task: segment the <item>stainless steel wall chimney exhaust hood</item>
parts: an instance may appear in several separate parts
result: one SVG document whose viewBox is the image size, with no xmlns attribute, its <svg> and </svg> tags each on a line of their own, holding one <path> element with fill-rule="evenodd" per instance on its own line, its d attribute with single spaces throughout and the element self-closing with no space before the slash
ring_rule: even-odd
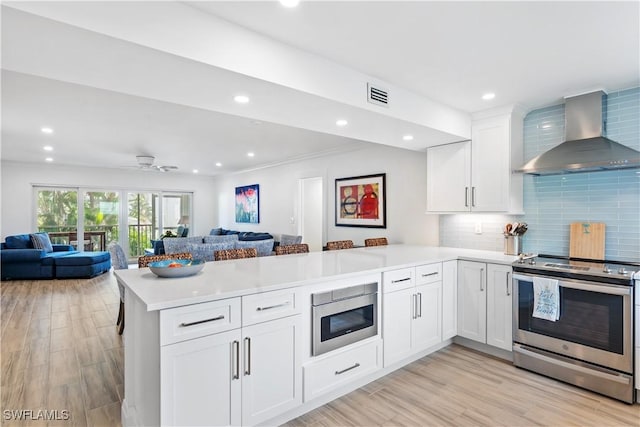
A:
<svg viewBox="0 0 640 427">
<path fill-rule="evenodd" d="M 537 175 L 549 175 L 606 170 L 640 168 L 640 152 L 604 137 L 606 106 L 606 93 L 598 91 L 565 99 L 565 133 L 566 141 L 534 158 L 513 172 Z"/>
</svg>

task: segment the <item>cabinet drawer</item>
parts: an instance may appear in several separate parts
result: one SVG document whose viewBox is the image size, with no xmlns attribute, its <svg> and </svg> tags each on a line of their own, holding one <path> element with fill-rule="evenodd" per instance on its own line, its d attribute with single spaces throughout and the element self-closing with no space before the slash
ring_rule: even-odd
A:
<svg viewBox="0 0 640 427">
<path fill-rule="evenodd" d="M 416 267 L 416 284 L 418 285 L 440 281 L 442 278 L 442 263 L 435 263 L 433 264 L 424 265 Z"/>
<path fill-rule="evenodd" d="M 174 308 L 160 311 L 160 345 L 166 345 L 225 331 L 241 327 L 241 304 L 240 297 Z"/>
<path fill-rule="evenodd" d="M 381 367 L 378 348 L 381 341 L 374 341 L 316 362 L 312 362 L 304 367 L 304 400 L 306 402 L 360 377 L 370 374 Z"/>
<path fill-rule="evenodd" d="M 269 320 L 276 319 L 300 313 L 299 303 L 295 289 L 285 289 L 283 290 L 261 293 L 242 297 L 242 324 L 245 326 L 254 324 Z"/>
<path fill-rule="evenodd" d="M 406 268 L 402 269 L 383 272 L 383 292 L 385 293 L 413 287 L 415 283 L 415 268 Z"/>
</svg>

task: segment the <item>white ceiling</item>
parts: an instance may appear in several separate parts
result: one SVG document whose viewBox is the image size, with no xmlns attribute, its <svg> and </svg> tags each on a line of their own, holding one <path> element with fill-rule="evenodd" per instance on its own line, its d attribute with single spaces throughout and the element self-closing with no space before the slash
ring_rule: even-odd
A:
<svg viewBox="0 0 640 427">
<path fill-rule="evenodd" d="M 210 100 L 213 91 L 226 100 L 225 85 L 233 79 L 257 86 L 257 82 L 208 67 L 207 72 L 216 72 L 218 86 L 197 77 L 205 65 L 134 44 L 118 40 L 41 20 L 20 21 L 20 33 L 4 34 L 12 29 L 4 19 L 12 14 L 3 13 L 2 134 L 2 160 L 40 162 L 49 155 L 59 164 L 110 167 L 134 166 L 136 154 L 155 155 L 157 164 L 179 165 L 179 172 L 189 173 L 195 168 L 207 175 L 232 172 L 339 151 L 356 149 L 367 144 L 335 129 L 320 133 L 312 120 L 334 118 L 338 111 L 349 111 L 352 117 L 359 115 L 386 142 L 393 133 L 409 131 L 425 140 L 447 142 L 455 138 L 418 125 L 300 94 L 273 84 L 263 84 L 259 89 L 271 99 L 269 120 L 257 120 L 251 109 L 224 109 Z M 563 96 L 600 88 L 612 91 L 640 85 L 639 3 L 581 2 L 304 2 L 296 9 L 284 9 L 276 2 L 194 2 L 189 5 L 294 47 L 325 58 L 467 113 L 517 103 L 528 109 L 561 102 Z M 138 89 L 144 86 L 133 78 L 137 70 L 150 81 L 167 70 L 183 70 L 183 79 L 174 83 L 185 91 L 206 87 L 207 102 L 191 103 Z M 293 107 L 308 113 L 308 119 L 285 127 L 276 114 L 291 115 L 284 101 L 296 99 Z M 119 89 L 101 87 L 93 76 L 115 76 Z M 497 93 L 494 101 L 481 101 L 480 94 L 489 91 Z M 75 76 L 61 72 L 63 65 L 73 61 Z M 56 129 L 53 135 L 44 135 L 38 130 L 45 125 Z M 44 144 L 55 146 L 52 154 L 41 151 Z M 425 145 L 406 143 L 406 148 L 423 149 Z M 63 42 L 45 44 L 47 40 L 68 40 Z M 254 158 L 246 157 L 248 151 L 257 152 Z M 154 8 L 155 1 L 144 6 Z M 380 142 L 374 137 L 365 140 Z"/>
<path fill-rule="evenodd" d="M 474 112 L 496 106 L 519 104 L 529 109 L 560 102 L 564 96 L 600 87 L 613 90 L 637 86 L 640 78 L 640 3 L 636 1 L 619 2 L 605 1 L 496 1 L 303 1 L 294 9 L 281 8 L 276 2 L 252 1 L 190 2 L 192 6 L 288 44 L 324 57 L 418 93 L 426 97 L 468 112 Z M 480 98 L 486 92 L 496 92 L 496 98 L 488 104 Z"/>
</svg>

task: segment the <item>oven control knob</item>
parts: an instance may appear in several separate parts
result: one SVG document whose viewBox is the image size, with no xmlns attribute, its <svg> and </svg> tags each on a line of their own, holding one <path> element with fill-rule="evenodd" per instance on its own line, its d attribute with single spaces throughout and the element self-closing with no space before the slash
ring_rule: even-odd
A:
<svg viewBox="0 0 640 427">
<path fill-rule="evenodd" d="M 618 274 L 624 275 L 628 273 L 628 271 L 623 267 L 618 270 Z"/>
<path fill-rule="evenodd" d="M 536 263 L 534 259 L 532 257 L 529 261 L 529 265 L 535 265 Z"/>
<path fill-rule="evenodd" d="M 611 269 L 609 268 L 605 265 L 603 268 L 603 273 L 611 274 L 609 273 L 611 273 Z"/>
</svg>

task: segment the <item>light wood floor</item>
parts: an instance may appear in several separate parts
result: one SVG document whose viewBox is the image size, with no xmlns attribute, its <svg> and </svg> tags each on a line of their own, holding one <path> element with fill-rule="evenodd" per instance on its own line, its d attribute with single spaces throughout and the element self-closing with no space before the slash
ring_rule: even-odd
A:
<svg viewBox="0 0 640 427">
<path fill-rule="evenodd" d="M 123 350 L 121 337 L 117 333 L 115 325 L 119 303 L 119 298 L 115 278 L 111 272 L 90 280 L 10 281 L 1 283 L 1 373 L 2 425 L 77 425 L 120 426 L 120 406 L 123 395 Z M 40 420 L 24 422 L 6 419 L 4 410 L 32 410 L 35 418 L 38 410 L 59 410 L 58 418 L 64 418 L 63 410 L 67 410 L 70 419 L 50 422 Z"/>
<path fill-rule="evenodd" d="M 118 293 L 114 275 L 110 273 L 90 280 L 19 281 L 1 282 L 1 425 L 75 425 L 120 426 L 120 406 L 123 395 L 123 346 L 114 326 L 118 308 Z M 513 426 L 640 426 L 640 404 L 629 405 L 519 369 L 508 363 L 454 344 L 288 423 L 285 427 L 360 426 L 504 425 Z M 68 410 L 71 419 L 51 422 L 5 420 L 4 410 Z"/>
</svg>

